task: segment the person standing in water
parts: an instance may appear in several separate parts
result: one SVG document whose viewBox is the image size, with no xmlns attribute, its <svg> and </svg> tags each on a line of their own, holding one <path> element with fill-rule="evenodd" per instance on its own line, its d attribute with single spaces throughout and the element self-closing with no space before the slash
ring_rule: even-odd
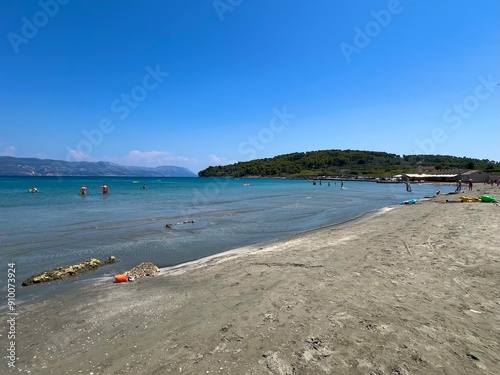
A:
<svg viewBox="0 0 500 375">
<path fill-rule="evenodd" d="M 108 194 L 108 186 L 105 184 L 103 184 L 102 187 L 103 191 L 102 191 L 104 195 Z"/>
<path fill-rule="evenodd" d="M 84 185 L 83 184 L 80 190 L 80 194 L 82 195 L 86 195 L 87 189 L 88 188 Z"/>
</svg>

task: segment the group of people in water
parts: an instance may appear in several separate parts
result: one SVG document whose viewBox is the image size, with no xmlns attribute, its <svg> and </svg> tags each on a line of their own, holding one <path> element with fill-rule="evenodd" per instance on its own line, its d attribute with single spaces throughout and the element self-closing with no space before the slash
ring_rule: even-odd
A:
<svg viewBox="0 0 500 375">
<path fill-rule="evenodd" d="M 109 191 L 109 189 L 107 185 L 106 184 L 102 184 L 104 185 L 100 186 L 102 189 L 102 193 L 103 195 L 107 195 Z M 80 194 L 82 195 L 86 195 L 87 193 L 87 188 L 85 185 L 82 185 L 81 189 L 80 187 Z M 145 185 L 144 183 L 142 189 L 147 189 L 146 183 Z"/>
<path fill-rule="evenodd" d="M 108 186 L 106 184 L 102 184 L 104 185 L 100 186 L 102 189 L 102 193 L 105 195 L 107 195 L 109 190 L 108 191 Z M 84 185 L 82 185 L 80 189 L 80 194 L 82 195 L 86 195 L 87 193 L 87 187 Z"/>
<path fill-rule="evenodd" d="M 102 184 L 104 185 L 100 186 L 102 189 L 102 194 L 107 195 L 109 191 L 108 186 L 106 184 Z M 80 189 L 80 194 L 82 195 L 86 195 L 87 193 L 87 187 L 84 185 L 82 185 Z"/>
<path fill-rule="evenodd" d="M 342 180 L 340 183 L 341 188 L 344 188 L 344 183 Z M 312 181 L 313 185 L 316 185 L 316 180 L 314 180 Z M 322 181 L 320 178 L 319 183 L 319 185 L 322 185 Z M 328 187 L 330 187 L 330 181 L 326 182 L 328 183 Z M 336 186 L 336 181 L 335 184 Z"/>
<path fill-rule="evenodd" d="M 109 191 L 108 185 L 104 184 L 103 185 L 99 187 L 102 188 L 102 193 L 103 195 L 107 195 Z M 83 184 L 80 189 L 80 195 L 85 196 L 83 195 L 87 195 L 87 187 Z M 28 192 L 33 193 L 37 193 L 38 191 L 39 190 L 35 187 L 33 187 L 29 189 Z M 147 189 L 146 183 L 145 185 L 144 183 L 142 189 Z"/>
</svg>

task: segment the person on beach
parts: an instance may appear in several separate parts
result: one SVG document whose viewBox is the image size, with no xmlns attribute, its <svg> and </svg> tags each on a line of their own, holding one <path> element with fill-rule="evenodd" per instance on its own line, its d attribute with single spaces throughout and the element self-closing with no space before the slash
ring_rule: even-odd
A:
<svg viewBox="0 0 500 375">
<path fill-rule="evenodd" d="M 88 188 L 84 185 L 83 184 L 80 190 L 80 194 L 82 195 L 86 195 L 87 189 Z"/>
<path fill-rule="evenodd" d="M 462 189 L 462 182 L 463 181 L 459 180 L 458 179 L 455 192 L 460 192 Z"/>
<path fill-rule="evenodd" d="M 406 187 L 406 191 L 408 192 L 412 192 L 411 183 L 408 177 L 405 182 Z"/>
<path fill-rule="evenodd" d="M 104 195 L 108 194 L 108 188 L 106 184 L 103 184 L 102 187 L 103 191 L 102 191 Z"/>
<path fill-rule="evenodd" d="M 468 188 L 469 186 L 468 190 L 471 191 L 473 190 L 473 182 L 471 178 L 468 183 Z"/>
</svg>

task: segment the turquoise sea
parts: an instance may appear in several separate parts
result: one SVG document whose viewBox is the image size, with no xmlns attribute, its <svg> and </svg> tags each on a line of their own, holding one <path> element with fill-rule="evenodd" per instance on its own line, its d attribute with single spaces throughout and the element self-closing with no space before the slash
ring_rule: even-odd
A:
<svg viewBox="0 0 500 375">
<path fill-rule="evenodd" d="M 98 278 L 109 277 L 110 283 L 115 274 L 124 272 L 144 261 L 150 261 L 161 267 L 176 265 L 247 245 L 284 238 L 328 225 L 344 222 L 378 209 L 397 204 L 406 199 L 422 197 L 435 194 L 436 186 L 412 184 L 412 193 L 407 193 L 404 184 L 379 184 L 372 182 L 346 181 L 342 190 L 339 181 L 323 182 L 314 186 L 311 181 L 301 180 L 267 179 L 169 178 L 146 178 L 0 177 L 0 254 L 6 275 L 0 279 L 0 285 L 5 291 L 7 263 L 15 263 L 18 303 L 87 283 Z M 117 263 L 65 281 L 22 287 L 22 281 L 32 275 L 55 267 L 76 264 L 94 257 L 105 261 L 112 254 L 118 259 Z M 109 186 L 109 195 L 103 195 L 100 187 L 104 182 Z M 79 190 L 83 183 L 88 189 L 87 196 L 80 196 Z M 30 187 L 36 187 L 39 193 L 28 193 Z M 166 224 L 174 224 L 172 229 L 166 228 Z"/>
</svg>

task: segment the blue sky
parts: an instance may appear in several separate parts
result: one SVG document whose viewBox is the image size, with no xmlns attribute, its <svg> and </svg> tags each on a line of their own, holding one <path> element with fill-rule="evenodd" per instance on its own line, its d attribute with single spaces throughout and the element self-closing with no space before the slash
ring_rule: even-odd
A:
<svg viewBox="0 0 500 375">
<path fill-rule="evenodd" d="M 196 172 L 206 167 L 300 151 L 327 149 L 350 149 L 384 151 L 399 154 L 447 154 L 500 161 L 500 31 L 500 6 L 497 0 L 476 1 L 361 1 L 231 0 L 142 1 L 52 0 L 27 1 L 8 0 L 0 2 L 0 155 L 91 161 L 107 160 L 128 165 L 180 165 Z"/>
</svg>

